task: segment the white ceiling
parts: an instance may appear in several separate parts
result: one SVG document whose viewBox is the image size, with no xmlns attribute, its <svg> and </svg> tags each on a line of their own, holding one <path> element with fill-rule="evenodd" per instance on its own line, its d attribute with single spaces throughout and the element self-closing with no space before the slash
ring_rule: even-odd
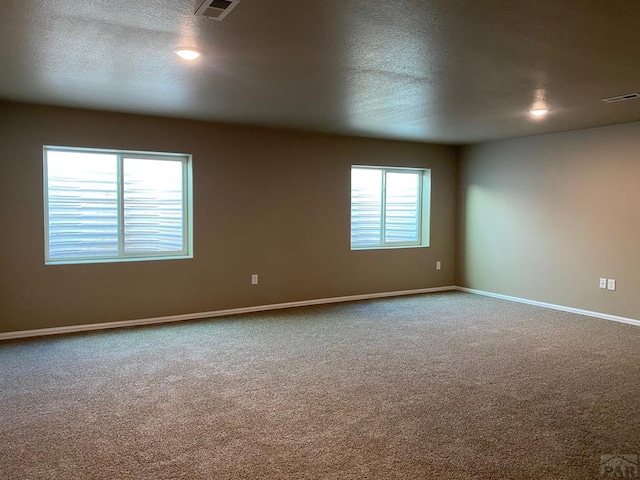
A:
<svg viewBox="0 0 640 480">
<path fill-rule="evenodd" d="M 201 0 L 2 0 L 0 19 L 0 98 L 21 101 L 357 135 L 451 143 L 466 143 L 640 120 L 640 99 L 608 105 L 600 98 L 640 91 L 640 63 L 637 52 L 640 41 L 640 0 L 407 0 L 387 2 L 356 0 L 244 0 L 221 22 L 193 15 Z M 177 45 L 196 45 L 205 55 L 191 65 L 173 55 Z M 543 120 L 533 121 L 526 113 L 536 101 L 546 103 L 552 112 Z"/>
</svg>

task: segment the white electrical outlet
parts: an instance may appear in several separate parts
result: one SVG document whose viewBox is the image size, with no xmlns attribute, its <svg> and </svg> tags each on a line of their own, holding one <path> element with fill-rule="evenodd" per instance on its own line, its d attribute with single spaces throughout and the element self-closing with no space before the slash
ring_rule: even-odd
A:
<svg viewBox="0 0 640 480">
<path fill-rule="evenodd" d="M 599 287 L 601 289 L 606 289 L 607 287 L 607 279 L 605 278 L 600 278 Z"/>
<path fill-rule="evenodd" d="M 252 274 L 251 277 L 251 284 L 253 285 L 257 285 L 258 283 L 258 274 Z"/>
<path fill-rule="evenodd" d="M 436 270 L 441 270 L 441 263 L 442 262 L 438 261 L 436 263 Z"/>
<path fill-rule="evenodd" d="M 607 289 L 612 291 L 616 290 L 616 280 L 614 279 L 608 279 L 607 285 Z"/>
</svg>

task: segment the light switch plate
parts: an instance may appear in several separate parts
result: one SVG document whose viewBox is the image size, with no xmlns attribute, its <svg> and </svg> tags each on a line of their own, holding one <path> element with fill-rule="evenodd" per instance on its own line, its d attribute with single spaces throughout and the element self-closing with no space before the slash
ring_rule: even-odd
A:
<svg viewBox="0 0 640 480">
<path fill-rule="evenodd" d="M 608 279 L 607 285 L 607 289 L 610 290 L 616 290 L 616 280 L 614 279 Z"/>
</svg>

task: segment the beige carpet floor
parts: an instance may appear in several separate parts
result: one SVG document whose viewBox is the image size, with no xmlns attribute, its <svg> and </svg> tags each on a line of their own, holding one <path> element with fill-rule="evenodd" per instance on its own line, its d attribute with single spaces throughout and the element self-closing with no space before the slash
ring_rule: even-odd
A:
<svg viewBox="0 0 640 480">
<path fill-rule="evenodd" d="M 633 326 L 457 292 L 294 309 L 211 320 L 0 343 L 0 479 L 490 479 L 599 479 L 601 455 L 637 455 L 640 450 L 640 328 Z"/>
</svg>

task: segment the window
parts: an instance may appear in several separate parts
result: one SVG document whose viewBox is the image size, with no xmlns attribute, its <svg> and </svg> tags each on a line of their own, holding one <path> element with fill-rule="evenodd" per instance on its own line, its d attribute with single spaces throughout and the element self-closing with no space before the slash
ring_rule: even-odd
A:
<svg viewBox="0 0 640 480">
<path fill-rule="evenodd" d="M 386 248 L 420 246 L 428 246 L 429 230 L 430 171 L 422 169 L 379 167 L 353 166 L 351 172 L 351 249 Z"/>
<path fill-rule="evenodd" d="M 102 150 L 78 149 L 48 146 L 44 148 L 45 253 L 45 263 L 92 263 L 114 261 L 192 258 L 191 186 L 191 159 L 189 155 Z"/>
</svg>

